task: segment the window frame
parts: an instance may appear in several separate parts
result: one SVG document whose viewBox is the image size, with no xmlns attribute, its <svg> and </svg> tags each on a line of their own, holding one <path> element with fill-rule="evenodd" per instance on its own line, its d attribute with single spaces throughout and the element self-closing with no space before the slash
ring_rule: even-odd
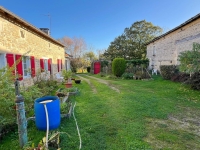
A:
<svg viewBox="0 0 200 150">
<path fill-rule="evenodd" d="M 22 59 L 22 68 L 23 74 L 23 78 L 27 78 L 31 77 L 31 71 L 30 73 L 31 69 L 31 61 L 30 63 L 31 59 L 30 61 L 30 56 L 23 56 Z M 26 64 L 26 69 L 24 68 L 24 64 Z M 26 62 L 24 62 L 24 60 L 26 57 Z"/>
<path fill-rule="evenodd" d="M 156 56 L 156 50 L 154 45 L 153 48 L 153 56 Z"/>
<path fill-rule="evenodd" d="M 26 35 L 25 30 L 21 29 L 20 30 L 20 37 L 23 39 L 27 38 L 26 37 Z"/>
<path fill-rule="evenodd" d="M 0 64 L 2 64 L 2 66 L 0 66 L 0 69 L 2 69 L 6 67 L 6 54 L 4 53 L 0 53 Z"/>
<path fill-rule="evenodd" d="M 43 58 L 44 67 L 44 71 L 48 71 L 48 59 L 47 58 Z"/>
</svg>

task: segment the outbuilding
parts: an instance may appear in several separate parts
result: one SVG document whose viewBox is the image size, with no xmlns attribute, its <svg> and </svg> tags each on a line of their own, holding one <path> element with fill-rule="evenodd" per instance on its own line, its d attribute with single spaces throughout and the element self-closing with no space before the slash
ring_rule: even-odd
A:
<svg viewBox="0 0 200 150">
<path fill-rule="evenodd" d="M 147 44 L 147 57 L 149 60 L 149 69 L 153 69 L 154 68 L 159 70 L 160 69 L 160 65 L 177 65 L 179 64 L 178 57 L 180 53 L 181 52 L 189 50 L 192 50 L 193 42 L 200 43 L 200 14 L 197 14 L 197 15 L 191 18 L 185 22 L 171 30 L 157 37 L 148 43 Z"/>
</svg>

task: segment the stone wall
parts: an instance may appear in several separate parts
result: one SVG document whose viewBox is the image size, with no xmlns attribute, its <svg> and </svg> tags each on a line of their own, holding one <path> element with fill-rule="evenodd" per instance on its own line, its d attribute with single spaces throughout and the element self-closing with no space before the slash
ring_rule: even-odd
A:
<svg viewBox="0 0 200 150">
<path fill-rule="evenodd" d="M 176 30 L 157 40 L 147 45 L 147 57 L 150 61 L 149 66 L 150 69 L 155 68 L 159 70 L 159 66 L 162 65 L 177 65 L 179 64 L 178 57 L 179 53 L 184 51 L 191 50 L 192 50 L 193 41 L 194 42 L 200 43 L 200 19 L 198 19 Z"/>
<path fill-rule="evenodd" d="M 19 21 L 9 17 L 2 13 L 0 13 L 0 46 L 5 48 L 4 49 L 4 53 L 8 53 L 24 55 L 29 56 L 34 56 L 35 60 L 35 70 L 41 69 L 40 68 L 40 59 L 43 58 L 52 59 L 52 66 L 51 71 L 52 69 L 52 74 L 54 75 L 58 72 L 57 65 L 57 59 L 62 59 L 62 68 L 66 68 L 65 65 L 65 52 L 63 46 L 62 46 L 46 37 L 41 34 L 39 34 L 30 28 L 24 25 L 23 22 L 19 22 Z M 31 81 L 27 81 L 30 79 L 25 79 L 24 81 L 28 83 L 30 82 L 31 84 Z"/>
</svg>

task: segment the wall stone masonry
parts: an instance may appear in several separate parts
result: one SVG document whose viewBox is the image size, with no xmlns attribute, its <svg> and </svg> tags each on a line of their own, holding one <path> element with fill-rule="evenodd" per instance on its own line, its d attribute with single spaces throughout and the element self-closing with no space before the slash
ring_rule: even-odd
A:
<svg viewBox="0 0 200 150">
<path fill-rule="evenodd" d="M 52 74 L 55 75 L 58 71 L 57 64 L 57 60 L 60 59 L 62 60 L 62 68 L 65 68 L 65 55 L 64 46 L 52 38 L 48 35 L 43 34 L 40 30 L 26 22 L 27 21 L 22 20 L 11 13 L 5 10 L 4 8 L 0 7 L 0 47 L 4 47 L 4 51 L 2 52 L 7 53 L 16 54 L 28 56 L 34 56 L 35 60 L 35 70 L 39 70 L 40 68 L 40 59 L 45 58 L 50 59 L 51 57 L 52 61 L 52 67 L 51 65 Z M 25 79 L 21 82 L 26 82 L 22 84 L 32 84 L 32 83 L 31 79 Z"/>
<path fill-rule="evenodd" d="M 150 61 L 149 65 L 149 69 L 155 68 L 159 70 L 160 70 L 160 65 L 179 65 L 178 56 L 180 53 L 181 52 L 189 50 L 193 50 L 192 49 L 193 42 L 200 43 L 200 18 L 196 18 L 193 21 L 185 25 L 178 28 L 174 31 L 170 32 L 170 33 L 163 36 L 157 40 L 154 41 L 149 43 L 147 46 L 147 57 Z"/>
</svg>

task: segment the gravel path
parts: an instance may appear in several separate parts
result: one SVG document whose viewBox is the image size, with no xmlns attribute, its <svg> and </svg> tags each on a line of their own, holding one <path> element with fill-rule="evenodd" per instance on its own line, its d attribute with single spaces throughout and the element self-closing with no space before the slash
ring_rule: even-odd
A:
<svg viewBox="0 0 200 150">
<path fill-rule="evenodd" d="M 121 93 L 119 92 L 121 91 L 112 85 L 106 80 L 101 79 L 91 76 L 85 75 L 83 76 L 88 76 L 86 77 L 92 78 L 101 83 L 105 84 L 113 90 L 119 93 Z M 79 75 L 79 77 L 80 77 L 80 76 Z M 86 79 L 86 78 L 85 77 L 85 79 Z"/>
<path fill-rule="evenodd" d="M 80 79 L 86 81 L 90 86 L 95 94 L 97 93 L 97 91 L 95 87 L 90 81 L 90 80 L 79 75 L 77 75 Z"/>
</svg>

